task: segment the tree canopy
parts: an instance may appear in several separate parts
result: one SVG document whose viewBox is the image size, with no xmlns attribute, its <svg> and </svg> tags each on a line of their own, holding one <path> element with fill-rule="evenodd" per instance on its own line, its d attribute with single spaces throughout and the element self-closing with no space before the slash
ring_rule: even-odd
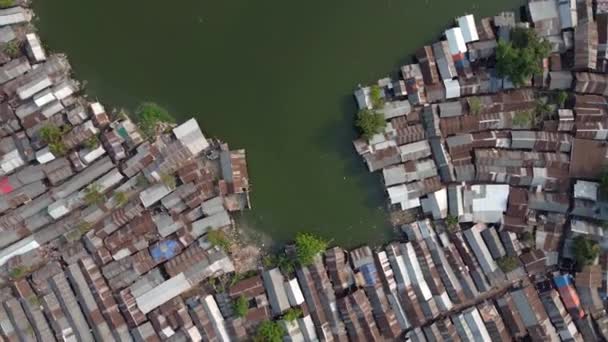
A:
<svg viewBox="0 0 608 342">
<path fill-rule="evenodd" d="M 258 327 L 256 335 L 254 339 L 255 342 L 282 342 L 284 334 L 286 333 L 284 328 L 276 322 L 267 320 L 261 323 Z"/>
<path fill-rule="evenodd" d="M 67 152 L 67 148 L 62 139 L 64 134 L 67 133 L 67 129 L 65 129 L 65 126 L 61 128 L 52 124 L 48 124 L 43 127 L 39 131 L 41 139 L 47 144 L 48 144 L 50 152 L 57 156 L 64 156 Z"/>
<path fill-rule="evenodd" d="M 167 123 L 171 123 L 175 122 L 174 118 L 172 117 L 166 109 L 162 107 L 157 104 L 150 102 L 144 102 L 137 108 L 135 113 L 136 115 L 138 125 L 141 130 L 146 136 L 151 137 L 156 133 L 156 128 L 157 124 L 162 122 Z"/>
<path fill-rule="evenodd" d="M 326 241 L 309 233 L 298 233 L 296 237 L 296 251 L 298 262 L 303 266 L 307 266 L 313 263 L 316 255 L 322 252 L 326 249 L 328 245 Z"/>
<path fill-rule="evenodd" d="M 364 109 L 358 113 L 358 117 L 356 121 L 356 125 L 359 129 L 364 139 L 370 139 L 374 135 L 382 132 L 386 126 L 386 122 L 384 116 L 381 114 L 371 110 Z"/>
<path fill-rule="evenodd" d="M 235 313 L 238 317 L 245 317 L 247 314 L 249 307 L 249 303 L 247 299 L 242 295 L 235 300 L 233 304 L 233 308 Z"/>
<path fill-rule="evenodd" d="M 373 108 L 377 109 L 383 107 L 384 103 L 384 99 L 382 90 L 380 86 L 378 85 L 372 85 L 370 88 L 370 96 Z"/>
<path fill-rule="evenodd" d="M 85 201 L 88 205 L 99 204 L 103 203 L 104 197 L 102 193 L 101 194 L 101 189 L 100 185 L 96 184 L 92 184 L 92 185 L 85 189 Z"/>
<path fill-rule="evenodd" d="M 291 308 L 287 310 L 287 312 L 283 315 L 283 319 L 284 319 L 289 322 L 295 321 L 297 319 L 301 317 L 303 313 L 301 309 L 297 308 Z"/>
<path fill-rule="evenodd" d="M 517 258 L 518 257 L 508 256 L 504 256 L 504 257 L 497 259 L 497 263 L 503 272 L 508 272 L 512 271 L 518 267 L 519 267 L 519 262 Z"/>
<path fill-rule="evenodd" d="M 550 55 L 551 49 L 550 43 L 537 35 L 533 29 L 527 28 L 514 28 L 511 33 L 511 41 L 506 43 L 503 39 L 499 41 L 496 53 L 497 65 L 497 71 L 500 76 L 507 77 L 516 85 L 520 86 L 524 84 L 534 75 L 542 72 L 542 60 Z"/>
<path fill-rule="evenodd" d="M 600 247 L 598 243 L 583 236 L 581 235 L 576 237 L 575 236 L 572 247 L 575 258 L 580 267 L 591 264 L 598 256 L 600 252 Z"/>
</svg>

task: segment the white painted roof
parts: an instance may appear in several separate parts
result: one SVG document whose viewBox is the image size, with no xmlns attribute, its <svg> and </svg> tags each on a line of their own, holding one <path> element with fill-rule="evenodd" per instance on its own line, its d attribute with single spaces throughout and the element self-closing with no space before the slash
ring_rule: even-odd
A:
<svg viewBox="0 0 608 342">
<path fill-rule="evenodd" d="M 39 39 L 37 35 L 34 33 L 30 33 L 26 35 L 26 39 L 29 47 L 29 49 L 35 62 L 41 62 L 45 60 L 46 60 L 46 55 L 43 49 Z"/>
<path fill-rule="evenodd" d="M 105 108 L 99 102 L 95 102 L 90 104 L 91 109 L 94 115 L 97 115 L 105 113 Z"/>
<path fill-rule="evenodd" d="M 289 281 L 285 283 L 285 286 L 287 291 L 288 299 L 289 301 L 292 306 L 296 306 L 300 305 L 304 302 L 304 298 L 300 287 L 297 279 L 295 278 L 294 278 Z"/>
<path fill-rule="evenodd" d="M 462 31 L 460 27 L 457 27 L 446 30 L 445 33 L 448 43 L 449 50 L 451 55 L 456 55 L 460 53 L 464 53 L 467 52 L 467 48 Z"/>
<path fill-rule="evenodd" d="M 50 151 L 49 147 L 47 146 L 40 150 L 36 151 L 36 159 L 40 164 L 44 164 L 49 162 L 55 159 L 55 157 Z"/>
<path fill-rule="evenodd" d="M 193 117 L 187 121 L 173 129 L 173 132 L 177 139 L 181 141 L 194 155 L 196 155 L 208 147 L 209 145 L 197 122 Z"/>
<path fill-rule="evenodd" d="M 81 154 L 81 159 L 87 164 L 89 164 L 97 159 L 106 153 L 106 151 L 100 143 L 99 146 L 93 150 L 92 150 L 85 154 Z"/>
<path fill-rule="evenodd" d="M 577 180 L 574 186 L 574 197 L 580 199 L 585 199 L 593 201 L 597 201 L 597 197 L 599 185 L 599 183 L 580 180 Z"/>
<path fill-rule="evenodd" d="M 32 235 L 27 237 L 1 250 L 0 251 L 0 266 L 4 265 L 11 257 L 24 254 L 39 247 L 39 243 L 36 241 Z"/>
<path fill-rule="evenodd" d="M 191 288 L 190 284 L 183 273 L 181 273 L 176 276 L 169 279 L 140 296 L 135 299 L 138 307 L 142 313 L 146 314 L 161 305 Z"/>
<path fill-rule="evenodd" d="M 477 29 L 475 23 L 474 16 L 471 14 L 465 16 L 459 17 L 457 21 L 462 33 L 465 43 L 467 43 L 479 40 Z"/>
<path fill-rule="evenodd" d="M 57 99 L 55 97 L 50 87 L 34 95 L 33 99 L 35 103 L 38 107 L 42 107 L 47 104 Z"/>
<path fill-rule="evenodd" d="M 459 82 L 457 79 L 451 79 L 447 80 L 443 80 L 446 92 L 446 99 L 459 98 L 461 95 L 461 90 Z"/>
</svg>

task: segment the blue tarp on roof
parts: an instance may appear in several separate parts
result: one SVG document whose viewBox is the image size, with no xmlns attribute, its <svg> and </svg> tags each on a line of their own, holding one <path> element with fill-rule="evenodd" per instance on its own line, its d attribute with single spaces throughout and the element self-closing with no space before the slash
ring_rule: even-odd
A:
<svg viewBox="0 0 608 342">
<path fill-rule="evenodd" d="M 150 253 L 154 261 L 158 263 L 172 258 L 176 255 L 180 248 L 180 244 L 175 240 L 166 240 L 160 242 L 151 248 L 150 249 Z"/>
<path fill-rule="evenodd" d="M 360 269 L 363 275 L 365 282 L 366 285 L 375 285 L 377 279 L 377 272 L 376 268 L 373 263 L 369 263 L 371 264 L 366 264 L 360 267 Z"/>
<path fill-rule="evenodd" d="M 571 280 L 569 275 L 562 275 L 554 277 L 554 281 L 556 285 L 558 288 L 565 287 L 571 285 Z"/>
</svg>

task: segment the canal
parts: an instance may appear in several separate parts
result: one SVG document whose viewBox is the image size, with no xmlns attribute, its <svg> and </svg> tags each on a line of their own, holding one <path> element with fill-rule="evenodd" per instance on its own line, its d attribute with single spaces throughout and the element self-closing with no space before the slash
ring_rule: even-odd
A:
<svg viewBox="0 0 608 342">
<path fill-rule="evenodd" d="M 454 17 L 466 13 L 487 16 L 522 5 L 523 0 L 229 0 L 182 0 L 178 1 L 144 0 L 33 0 L 39 30 L 49 50 L 68 53 L 78 79 L 87 81 L 87 92 L 110 107 L 134 108 L 140 101 L 153 101 L 167 107 L 180 121 L 194 115 L 207 135 L 222 138 L 234 148 L 247 148 L 254 210 L 241 217 L 241 221 L 279 241 L 289 240 L 299 231 L 315 232 L 346 247 L 364 243 L 375 244 L 384 242 L 393 235 L 385 210 L 385 199 L 378 175 L 370 175 L 354 152 L 350 141 L 357 136 L 352 124 L 356 110 L 352 90 L 359 83 L 367 83 L 395 72 L 400 65 L 410 61 L 415 49 L 438 38 L 442 30 L 452 23 Z"/>
</svg>

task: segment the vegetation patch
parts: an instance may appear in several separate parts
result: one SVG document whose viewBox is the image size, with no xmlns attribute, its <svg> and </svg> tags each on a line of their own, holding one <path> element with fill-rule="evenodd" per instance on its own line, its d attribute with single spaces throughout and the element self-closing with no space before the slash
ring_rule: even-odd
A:
<svg viewBox="0 0 608 342">
<path fill-rule="evenodd" d="M 378 109 L 383 107 L 384 105 L 384 101 L 383 92 L 380 86 L 378 85 L 372 85 L 370 88 L 370 96 L 373 108 Z"/>
<path fill-rule="evenodd" d="M 85 189 L 85 202 L 89 205 L 99 204 L 103 203 L 104 199 L 104 195 L 101 192 L 101 186 L 98 184 L 92 184 L 92 185 Z"/>
<path fill-rule="evenodd" d="M 386 126 L 384 115 L 371 110 L 364 109 L 358 113 L 358 117 L 356 121 L 356 125 L 360 131 L 364 139 L 370 139 L 374 135 L 382 132 Z"/>
<path fill-rule="evenodd" d="M 600 248 L 599 244 L 595 241 L 588 239 L 581 235 L 574 238 L 572 247 L 572 251 L 575 257 L 577 263 L 580 267 L 592 264 L 598 256 L 600 252 Z"/>
<path fill-rule="evenodd" d="M 116 204 L 119 207 L 121 207 L 128 203 L 129 199 L 127 193 L 122 191 L 116 191 L 113 196 Z"/>
<path fill-rule="evenodd" d="M 242 295 L 241 295 L 234 301 L 233 305 L 233 309 L 237 317 L 244 317 L 246 316 L 249 309 L 249 303 L 247 299 Z"/>
<path fill-rule="evenodd" d="M 13 279 L 18 279 L 24 276 L 29 272 L 29 268 L 25 266 L 14 266 L 9 272 L 9 276 Z"/>
<path fill-rule="evenodd" d="M 52 124 L 48 124 L 40 129 L 40 136 L 43 141 L 48 144 L 50 152 L 57 156 L 64 156 L 67 152 L 67 146 L 62 142 L 63 137 L 68 131 L 67 127 L 63 126 L 62 128 Z"/>
<path fill-rule="evenodd" d="M 509 256 L 504 256 L 504 257 L 497 259 L 497 263 L 503 272 L 507 273 L 512 271 L 518 268 L 520 264 L 518 259 L 517 257 Z"/>
<path fill-rule="evenodd" d="M 16 58 L 20 56 L 21 54 L 21 49 L 22 45 L 21 44 L 18 40 L 15 39 L 5 44 L 3 51 L 5 54 L 11 58 Z M 0 4 L 0 8 L 2 8 L 3 7 L 1 3 Z"/>
<path fill-rule="evenodd" d="M 89 149 L 92 150 L 96 149 L 99 145 L 99 141 L 97 136 L 93 136 L 87 139 L 83 142 L 83 145 Z"/>
<path fill-rule="evenodd" d="M 135 114 L 138 126 L 145 136 L 149 138 L 155 136 L 156 132 L 157 125 L 161 123 L 174 123 L 175 119 L 171 116 L 167 110 L 157 104 L 150 102 L 143 103 L 136 109 Z"/>
<path fill-rule="evenodd" d="M 469 112 L 474 115 L 476 115 L 480 114 L 482 106 L 481 101 L 478 97 L 474 96 L 476 97 L 470 97 L 467 99 L 469 107 Z"/>
<path fill-rule="evenodd" d="M 283 315 L 283 319 L 284 319 L 289 322 L 292 322 L 301 317 L 302 317 L 303 313 L 301 309 L 297 308 L 291 308 Z"/>
<path fill-rule="evenodd" d="M 15 5 L 15 0 L 0 0 L 0 8 L 6 8 L 11 7 Z"/>
<path fill-rule="evenodd" d="M 551 47 L 550 43 L 544 39 L 539 37 L 533 29 L 529 28 L 514 28 L 511 33 L 511 41 L 507 42 L 503 40 L 499 40 L 496 52 L 497 65 L 497 71 L 500 76 L 507 77 L 517 86 L 521 86 L 527 83 L 531 77 L 542 72 L 542 60 L 550 55 Z"/>
<path fill-rule="evenodd" d="M 255 342 L 282 342 L 284 336 L 286 332 L 284 328 L 277 322 L 267 320 L 261 323 L 258 327 L 256 335 L 254 339 Z"/>
<path fill-rule="evenodd" d="M 214 246 L 218 247 L 224 250 L 225 251 L 229 251 L 232 244 L 229 238 L 226 233 L 222 230 L 214 230 L 210 228 L 208 229 L 210 229 L 207 233 L 207 238 L 210 243 Z"/>
<path fill-rule="evenodd" d="M 302 266 L 306 266 L 311 265 L 314 261 L 315 257 L 320 253 L 326 250 L 328 243 L 324 240 L 309 233 L 298 233 L 295 240 L 296 244 L 297 260 Z"/>
</svg>

